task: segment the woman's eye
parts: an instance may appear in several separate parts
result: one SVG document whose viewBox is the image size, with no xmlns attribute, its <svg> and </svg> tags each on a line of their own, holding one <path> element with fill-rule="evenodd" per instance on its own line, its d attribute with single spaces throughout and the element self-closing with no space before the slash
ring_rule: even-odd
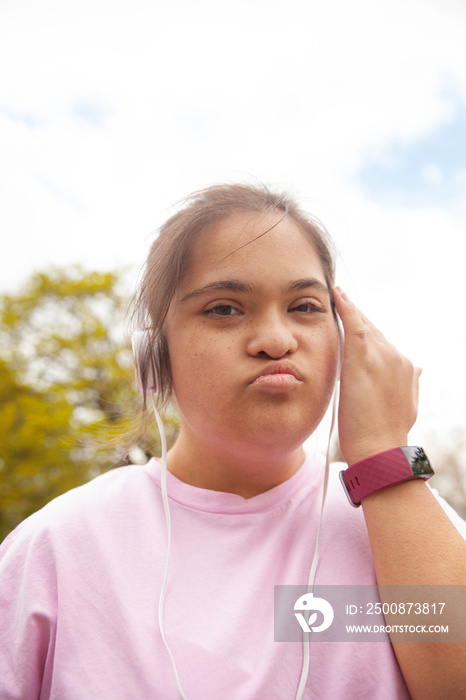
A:
<svg viewBox="0 0 466 700">
<path fill-rule="evenodd" d="M 300 313 L 309 313 L 320 312 L 323 310 L 315 304 L 311 303 L 307 302 L 309 303 L 303 303 L 296 306 L 290 309 L 290 311 L 296 311 Z"/>
<path fill-rule="evenodd" d="M 230 305 L 225 304 L 221 304 L 207 310 L 205 313 L 210 315 L 221 316 L 229 316 L 234 315 L 239 313 L 236 308 Z"/>
</svg>

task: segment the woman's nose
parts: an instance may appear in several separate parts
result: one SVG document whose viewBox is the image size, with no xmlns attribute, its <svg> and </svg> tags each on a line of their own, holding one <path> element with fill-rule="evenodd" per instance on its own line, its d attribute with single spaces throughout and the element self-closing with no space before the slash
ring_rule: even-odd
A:
<svg viewBox="0 0 466 700">
<path fill-rule="evenodd" d="M 256 356 L 260 354 L 265 354 L 273 359 L 278 359 L 288 354 L 294 353 L 298 346 L 298 341 L 290 326 L 290 321 L 279 314 L 268 314 L 267 316 L 255 322 L 251 322 L 250 331 L 247 348 L 249 355 Z"/>
</svg>

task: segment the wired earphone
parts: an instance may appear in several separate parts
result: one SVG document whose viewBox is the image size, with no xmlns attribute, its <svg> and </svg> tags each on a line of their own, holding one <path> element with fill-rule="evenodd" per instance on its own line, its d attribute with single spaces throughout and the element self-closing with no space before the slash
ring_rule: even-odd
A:
<svg viewBox="0 0 466 700">
<path fill-rule="evenodd" d="M 136 379 L 138 391 L 145 394 L 151 394 L 152 405 L 161 441 L 161 493 L 167 529 L 167 548 L 165 570 L 158 605 L 158 622 L 162 639 L 171 661 L 176 687 L 180 700 L 188 700 L 182 688 L 175 660 L 165 635 L 163 614 L 170 562 L 171 540 L 171 519 L 167 485 L 167 446 L 164 425 L 157 409 L 154 396 L 157 391 L 157 374 L 154 356 L 150 343 L 148 330 L 137 330 L 132 333 L 132 345 Z M 335 383 L 332 404 L 331 423 L 326 453 L 325 468 L 320 515 L 313 558 L 310 568 L 307 586 L 312 593 L 319 559 L 324 507 L 327 493 L 329 474 L 331 441 L 335 427 L 338 399 L 339 375 Z M 309 673 L 310 663 L 310 641 L 303 631 L 303 664 L 295 700 L 302 700 Z M 340 355 L 338 364 L 341 369 L 342 342 L 340 345 Z M 341 331 L 339 327 L 339 334 L 342 339 Z"/>
</svg>

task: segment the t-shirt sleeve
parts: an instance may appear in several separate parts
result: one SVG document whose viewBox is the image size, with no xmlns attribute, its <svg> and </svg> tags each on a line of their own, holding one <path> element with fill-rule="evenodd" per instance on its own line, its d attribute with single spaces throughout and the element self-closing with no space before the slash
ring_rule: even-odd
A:
<svg viewBox="0 0 466 700">
<path fill-rule="evenodd" d="M 36 519 L 34 515 L 21 524 L 14 532 L 9 535 L 0 547 L 0 697 L 4 700 L 36 700 L 49 682 L 46 677 L 47 659 L 52 659 L 55 635 L 56 577 L 53 552 L 47 532 L 33 527 Z"/>
</svg>

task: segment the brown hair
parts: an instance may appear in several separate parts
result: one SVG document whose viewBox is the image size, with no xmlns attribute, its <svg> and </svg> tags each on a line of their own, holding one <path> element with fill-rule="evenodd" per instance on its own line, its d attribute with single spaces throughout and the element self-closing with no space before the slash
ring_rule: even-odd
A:
<svg viewBox="0 0 466 700">
<path fill-rule="evenodd" d="M 242 184 L 212 186 L 194 193 L 185 200 L 181 209 L 162 226 L 150 250 L 144 270 L 140 287 L 135 299 L 133 318 L 137 329 L 145 329 L 148 334 L 148 342 L 139 358 L 141 385 L 146 386 L 151 366 L 155 372 L 157 387 L 157 397 L 160 407 L 166 406 L 172 394 L 172 381 L 169 352 L 163 329 L 165 319 L 170 305 L 189 262 L 188 258 L 193 245 L 205 229 L 219 223 L 235 213 L 273 211 L 281 214 L 281 218 L 290 217 L 309 238 L 318 254 L 329 290 L 333 289 L 335 270 L 333 244 L 324 227 L 315 219 L 304 213 L 293 198 L 287 194 L 275 193 L 263 185 L 253 186 Z"/>
</svg>

